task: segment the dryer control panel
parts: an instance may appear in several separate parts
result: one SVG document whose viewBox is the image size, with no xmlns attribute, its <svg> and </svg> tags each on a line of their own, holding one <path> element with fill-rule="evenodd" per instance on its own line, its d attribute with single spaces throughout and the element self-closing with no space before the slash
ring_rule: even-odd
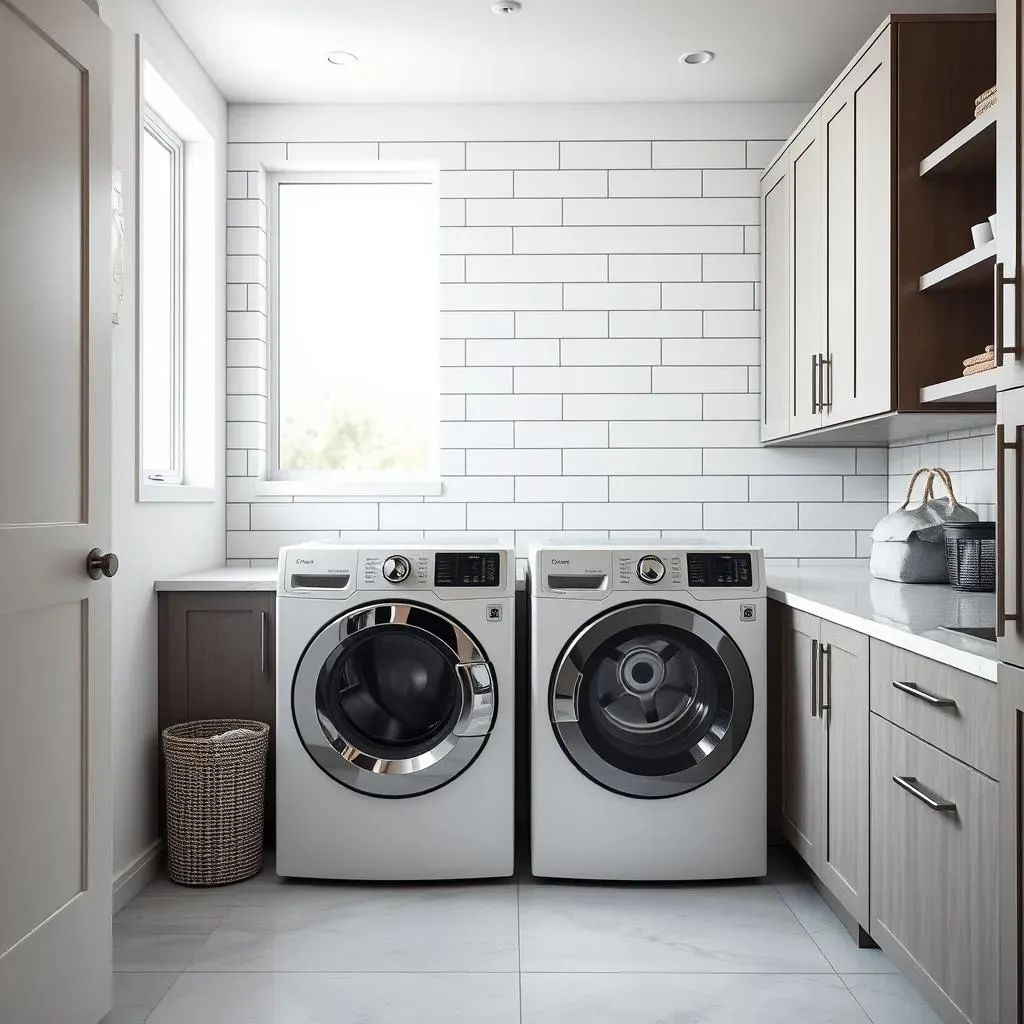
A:
<svg viewBox="0 0 1024 1024">
<path fill-rule="evenodd" d="M 730 553 L 712 553 L 707 554 L 689 553 L 687 558 L 688 583 L 691 588 L 712 587 L 716 588 L 731 587 L 750 588 L 753 583 L 752 559 L 749 553 L 734 554 Z"/>
</svg>

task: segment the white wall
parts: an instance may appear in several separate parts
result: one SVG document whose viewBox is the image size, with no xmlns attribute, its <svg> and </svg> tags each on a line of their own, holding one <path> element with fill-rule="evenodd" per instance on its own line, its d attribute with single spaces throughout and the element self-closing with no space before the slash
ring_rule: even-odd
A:
<svg viewBox="0 0 1024 1024">
<path fill-rule="evenodd" d="M 113 33 L 113 164 L 123 175 L 128 245 L 128 286 L 121 309 L 120 326 L 113 326 L 113 548 L 122 563 L 113 585 L 113 680 L 114 878 L 149 850 L 158 837 L 156 802 L 158 770 L 157 704 L 157 619 L 153 580 L 220 564 L 224 555 L 224 518 L 223 487 L 219 483 L 217 500 L 203 504 L 140 504 L 136 502 L 135 357 L 135 118 L 136 34 L 141 34 L 148 57 L 172 86 L 208 124 L 218 144 L 218 210 L 223 208 L 223 146 L 226 135 L 226 104 L 152 0 L 101 0 L 101 16 Z M 223 333 L 217 327 L 217 432 L 208 442 L 220 452 L 223 446 Z M 223 322 L 223 225 L 217 227 L 218 324 Z M 218 461 L 218 482 L 224 478 Z"/>
<path fill-rule="evenodd" d="M 885 450 L 778 450 L 759 447 L 758 173 L 804 112 L 793 105 L 442 107 L 230 107 L 228 250 L 228 558 L 240 564 L 273 562 L 282 544 L 317 538 L 443 538 L 464 530 L 499 536 L 523 548 L 539 536 L 706 538 L 761 545 L 778 563 L 866 557 L 869 532 L 885 510 L 888 484 Z M 266 215 L 263 168 L 306 162 L 437 157 L 442 167 L 443 496 L 424 500 L 266 498 L 257 487 L 266 462 Z"/>
</svg>

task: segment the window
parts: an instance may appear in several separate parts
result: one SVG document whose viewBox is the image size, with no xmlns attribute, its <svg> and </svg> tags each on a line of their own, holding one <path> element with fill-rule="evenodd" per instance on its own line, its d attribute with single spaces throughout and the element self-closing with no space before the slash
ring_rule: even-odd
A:
<svg viewBox="0 0 1024 1024">
<path fill-rule="evenodd" d="M 183 314 L 184 192 L 184 143 L 151 108 L 145 107 L 140 152 L 140 391 L 139 405 L 143 480 L 155 483 L 181 484 L 183 477 L 183 383 L 184 359 Z"/>
<path fill-rule="evenodd" d="M 271 291 L 271 345 L 270 475 L 282 480 L 318 480 L 342 493 L 349 484 L 423 482 L 438 478 L 439 435 L 439 211 L 437 172 L 406 169 L 322 174 L 283 174 L 270 177 Z"/>
</svg>

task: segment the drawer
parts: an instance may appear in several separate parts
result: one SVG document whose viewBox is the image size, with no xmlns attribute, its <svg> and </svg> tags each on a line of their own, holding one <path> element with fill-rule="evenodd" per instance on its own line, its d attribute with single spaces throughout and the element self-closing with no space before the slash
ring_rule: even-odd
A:
<svg viewBox="0 0 1024 1024">
<path fill-rule="evenodd" d="M 951 758 L 873 713 L 870 726 L 871 760 L 871 933 L 884 946 L 895 943 L 935 982 L 968 1020 L 980 1024 L 994 1024 L 998 1016 L 998 878 L 999 786 L 993 780 Z M 920 792 L 917 796 L 893 780 L 897 776 Z M 929 805 L 928 800 L 942 803 L 939 808 Z"/>
<path fill-rule="evenodd" d="M 870 651 L 870 706 L 872 711 L 994 778 L 999 777 L 998 726 L 998 688 L 992 683 L 873 639 Z"/>
</svg>

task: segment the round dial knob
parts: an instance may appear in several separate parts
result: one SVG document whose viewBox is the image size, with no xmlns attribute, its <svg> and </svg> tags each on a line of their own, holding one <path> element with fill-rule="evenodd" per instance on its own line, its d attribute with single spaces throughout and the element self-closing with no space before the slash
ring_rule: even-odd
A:
<svg viewBox="0 0 1024 1024">
<path fill-rule="evenodd" d="M 406 580 L 410 573 L 411 567 L 408 559 L 400 555 L 388 557 L 383 563 L 382 572 L 385 579 L 390 583 L 397 584 Z"/>
<path fill-rule="evenodd" d="M 640 559 L 637 565 L 637 572 L 641 581 L 650 584 L 661 582 L 665 574 L 665 566 L 662 560 L 658 556 L 652 555 L 647 555 Z"/>
</svg>

